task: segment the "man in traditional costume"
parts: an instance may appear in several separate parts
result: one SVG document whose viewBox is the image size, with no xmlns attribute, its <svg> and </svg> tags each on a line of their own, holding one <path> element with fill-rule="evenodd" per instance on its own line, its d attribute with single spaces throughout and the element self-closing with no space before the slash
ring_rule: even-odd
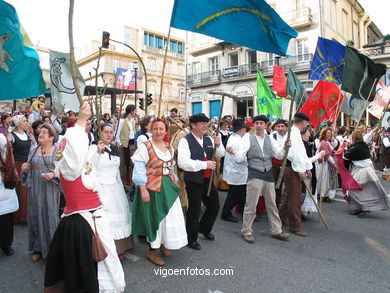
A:
<svg viewBox="0 0 390 293">
<path fill-rule="evenodd" d="M 207 195 L 209 183 L 212 171 L 216 169 L 216 162 L 212 160 L 214 144 L 216 147 L 216 158 L 224 157 L 225 150 L 218 135 L 213 139 L 206 135 L 209 118 L 203 114 L 196 114 L 189 118 L 191 132 L 180 140 L 178 148 L 178 166 L 184 170 L 184 176 L 189 204 L 186 216 L 186 227 L 188 238 L 188 247 L 199 251 L 201 247 L 197 241 L 198 237 L 198 232 L 200 232 L 209 240 L 214 240 L 214 236 L 211 231 L 219 210 L 219 204 L 218 193 L 214 185 L 211 186 L 211 190 L 209 196 Z M 206 208 L 199 222 L 199 217 L 202 200 Z"/>
<path fill-rule="evenodd" d="M 253 118 L 255 129 L 255 133 L 247 137 L 240 149 L 241 154 L 236 152 L 235 154 L 236 158 L 241 157 L 242 159 L 246 155 L 248 162 L 248 177 L 246 202 L 243 217 L 243 224 L 241 232 L 245 241 L 249 243 L 255 242 L 252 232 L 252 225 L 256 215 L 256 207 L 260 196 L 264 197 L 269 221 L 271 228 L 271 236 L 280 240 L 285 240 L 290 236 L 286 233 L 282 232 L 282 223 L 279 217 L 275 201 L 275 190 L 271 159 L 274 157 L 281 159 L 285 150 L 283 146 L 279 147 L 273 137 L 266 133 L 267 124 L 269 120 L 265 115 L 259 115 Z"/>
<path fill-rule="evenodd" d="M 285 189 L 286 195 L 283 199 L 279 210 L 279 214 L 281 219 L 285 225 L 288 225 L 290 231 L 295 234 L 303 237 L 307 236 L 307 233 L 301 229 L 301 209 L 302 195 L 301 182 L 307 177 L 311 178 L 312 174 L 311 175 L 312 164 L 307 156 L 305 147 L 300 133 L 308 126 L 310 120 L 306 114 L 298 112 L 294 116 L 293 125 L 291 129 L 290 139 L 292 145 L 288 153 L 287 162 L 284 174 Z"/>
<path fill-rule="evenodd" d="M 76 125 L 68 129 L 58 149 L 56 167 L 55 171 L 60 180 L 66 203 L 62 219 L 55 232 L 50 248 L 46 264 L 45 281 L 45 292 L 123 292 L 125 287 L 124 273 L 117 254 L 114 241 L 109 227 L 109 223 L 97 192 L 97 182 L 95 173 L 90 162 L 88 139 L 85 129 L 87 121 L 91 114 L 89 105 L 85 103 L 81 106 Z M 107 257 L 103 260 L 96 262 L 93 257 L 92 250 L 92 239 L 94 234 L 98 233 L 102 243 L 107 253 Z"/>
</svg>

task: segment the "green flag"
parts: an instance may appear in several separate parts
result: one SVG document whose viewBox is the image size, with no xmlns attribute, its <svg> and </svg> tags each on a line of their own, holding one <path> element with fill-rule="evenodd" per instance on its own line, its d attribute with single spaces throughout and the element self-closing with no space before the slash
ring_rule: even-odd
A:
<svg viewBox="0 0 390 293">
<path fill-rule="evenodd" d="M 282 98 L 277 95 L 269 86 L 264 79 L 261 73 L 259 71 L 257 77 L 257 96 L 258 110 L 258 114 L 269 114 L 274 115 L 278 117 L 282 117 Z"/>
<path fill-rule="evenodd" d="M 347 46 L 346 49 L 345 61 L 345 65 L 344 69 L 341 89 L 345 90 L 355 96 L 356 98 L 365 100 L 369 98 L 373 98 L 376 93 L 375 89 L 378 81 L 380 77 L 384 75 L 386 71 L 386 65 L 380 63 L 376 63 L 366 56 L 361 53 L 357 50 L 353 48 Z M 371 87 L 373 87 L 370 97 L 369 96 Z"/>
</svg>

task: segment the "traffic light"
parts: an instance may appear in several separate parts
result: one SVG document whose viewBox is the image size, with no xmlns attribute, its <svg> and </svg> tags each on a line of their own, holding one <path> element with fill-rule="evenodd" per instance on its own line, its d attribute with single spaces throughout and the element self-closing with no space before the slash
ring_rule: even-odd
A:
<svg viewBox="0 0 390 293">
<path fill-rule="evenodd" d="M 144 110 L 144 98 L 140 98 L 139 101 L 139 108 L 142 110 Z"/>
<path fill-rule="evenodd" d="M 109 32 L 103 31 L 102 40 L 102 47 L 106 49 L 108 49 L 109 48 L 110 34 Z"/>
<path fill-rule="evenodd" d="M 152 104 L 153 100 L 152 98 L 152 94 L 148 94 L 147 97 L 147 104 L 148 106 Z"/>
</svg>

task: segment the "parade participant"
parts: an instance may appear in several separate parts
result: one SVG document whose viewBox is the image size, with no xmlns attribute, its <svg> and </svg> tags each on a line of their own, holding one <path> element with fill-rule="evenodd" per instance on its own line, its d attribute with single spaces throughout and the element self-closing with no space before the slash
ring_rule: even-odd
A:
<svg viewBox="0 0 390 293">
<path fill-rule="evenodd" d="M 233 121 L 233 131 L 228 140 L 226 146 L 226 153 L 224 160 L 223 180 L 229 184 L 229 188 L 221 214 L 221 219 L 224 220 L 234 222 L 238 222 L 238 218 L 233 216 L 231 211 L 236 204 L 238 204 L 242 210 L 245 205 L 246 190 L 246 186 L 248 171 L 248 164 L 246 158 L 236 159 L 236 154 L 238 157 L 241 153 L 239 149 L 243 146 L 244 138 L 243 138 L 247 131 L 247 126 L 244 121 L 245 120 L 237 119 Z"/>
<path fill-rule="evenodd" d="M 1 132 L 5 137 L 8 133 L 8 129 L 9 123 L 10 117 L 11 119 L 10 115 L 6 114 L 1 114 L 0 130 L 0 134 Z"/>
<path fill-rule="evenodd" d="M 104 211 L 97 192 L 98 186 L 96 175 L 96 171 L 89 160 L 89 152 L 88 139 L 84 128 L 91 113 L 89 104 L 85 103 L 80 108 L 77 122 L 74 127 L 68 129 L 56 155 L 55 170 L 60 179 L 66 203 L 63 215 L 52 240 L 46 264 L 45 279 L 45 292 L 124 292 L 125 283 L 123 270 L 116 252 L 114 241 L 112 237 L 107 216 Z M 98 262 L 94 260 L 92 252 L 92 241 L 94 233 L 98 233 L 107 255 L 105 259 Z"/>
<path fill-rule="evenodd" d="M 30 111 L 32 115 L 31 121 L 29 121 L 31 125 L 34 121 L 35 121 L 41 118 L 42 109 L 44 108 L 45 98 L 44 94 L 40 96 L 34 100 L 30 107 Z"/>
<path fill-rule="evenodd" d="M 108 219 L 111 232 L 115 242 L 117 253 L 122 260 L 127 250 L 131 250 L 134 246 L 134 242 L 131 233 L 131 214 L 129 204 L 120 176 L 119 168 L 120 162 L 118 146 L 112 144 L 114 133 L 113 128 L 111 124 L 105 123 L 100 125 L 101 133 L 101 139 L 97 145 L 91 145 L 90 149 L 91 157 L 91 162 L 96 170 L 96 174 L 99 184 L 98 193 L 106 215 Z"/>
<path fill-rule="evenodd" d="M 390 167 L 390 128 L 389 126 L 386 130 L 385 135 L 382 140 L 383 148 L 382 154 L 383 166 L 384 169 L 389 169 Z"/>
<path fill-rule="evenodd" d="M 292 147 L 289 149 L 286 167 L 284 173 L 285 191 L 286 195 L 283 199 L 279 210 L 279 214 L 283 224 L 288 225 L 290 231 L 295 234 L 303 237 L 308 236 L 306 232 L 301 229 L 301 204 L 302 196 L 301 183 L 306 177 L 311 178 L 312 174 L 311 175 L 312 164 L 308 159 L 304 145 L 302 140 L 301 133 L 309 124 L 309 119 L 306 114 L 298 112 L 294 115 L 293 124 L 290 135 Z"/>
<path fill-rule="evenodd" d="M 214 240 L 215 238 L 211 232 L 219 210 L 219 203 L 218 192 L 213 184 L 209 196 L 207 196 L 208 188 L 212 171 L 216 169 L 216 162 L 211 160 L 212 159 L 214 144 L 216 147 L 216 158 L 220 158 L 224 156 L 225 150 L 221 142 L 221 138 L 217 136 L 212 139 L 206 134 L 209 118 L 203 114 L 195 114 L 189 118 L 191 132 L 180 140 L 178 148 L 178 166 L 184 170 L 184 177 L 189 204 L 186 216 L 186 227 L 188 238 L 188 247 L 195 250 L 200 250 L 201 246 L 197 241 L 199 232 L 203 234 L 207 240 Z M 200 220 L 199 219 L 202 201 L 206 208 Z"/>
<path fill-rule="evenodd" d="M 21 171 L 21 166 L 27 161 L 31 145 L 31 144 L 35 144 L 35 139 L 32 134 L 28 132 L 29 125 L 24 115 L 19 115 L 15 116 L 10 120 L 10 124 L 11 130 L 7 137 L 8 141 L 12 144 L 13 148 L 13 152 L 15 163 L 16 169 L 20 177 Z M 28 188 L 22 185 L 19 180 L 16 185 L 16 191 L 18 195 L 19 205 L 19 210 L 14 213 L 14 222 L 25 222 L 27 218 L 28 200 L 27 196 L 28 192 Z"/>
<path fill-rule="evenodd" d="M 363 191 L 355 190 L 349 190 L 349 205 L 352 211 L 351 214 L 362 218 L 367 212 L 384 210 L 389 209 L 389 201 L 388 196 L 384 188 L 376 174 L 371 161 L 369 148 L 364 141 L 362 133 L 358 131 L 354 131 L 352 135 L 352 144 L 344 153 L 343 158 L 352 162 L 352 167 L 351 174 L 357 183 L 363 187 Z"/>
<path fill-rule="evenodd" d="M 29 236 L 29 250 L 33 252 L 30 259 L 34 262 L 47 257 L 51 241 L 58 225 L 60 221 L 59 215 L 60 197 L 61 191 L 59 187 L 59 180 L 55 177 L 54 170 L 54 161 L 57 149 L 56 142 L 58 137 L 56 131 L 52 125 L 48 124 L 43 124 L 39 131 L 38 140 L 38 144 L 31 147 L 28 159 L 28 163 L 24 163 L 21 168 L 22 173 L 21 180 L 23 185 L 29 188 L 28 195 L 28 215 L 27 219 Z"/>
<path fill-rule="evenodd" d="M 218 189 L 222 191 L 226 191 L 229 187 L 225 180 L 223 179 L 224 163 L 225 157 L 221 157 L 219 161 L 217 159 L 218 175 L 218 179 L 217 177 L 218 183 Z M 226 145 L 229 138 L 232 132 L 228 130 L 230 126 L 227 121 L 223 121 L 220 124 L 220 128 L 219 135 L 221 138 L 221 142 L 226 149 Z"/>
<path fill-rule="evenodd" d="M 172 108 L 170 111 L 170 117 L 172 118 L 176 118 L 178 115 L 178 109 L 176 108 Z"/>
<path fill-rule="evenodd" d="M 0 247 L 5 255 L 10 256 L 14 254 L 14 250 L 12 247 L 14 231 L 13 224 L 13 212 L 18 211 L 18 198 L 15 189 L 9 189 L 5 188 L 3 180 L 1 175 L 0 180 Z M 2 134 L 0 134 L 0 169 L 1 173 L 4 173 L 6 168 L 5 164 L 6 158 L 6 151 L 7 141 L 6 137 Z"/>
<path fill-rule="evenodd" d="M 140 144 L 146 141 L 152 137 L 152 123 L 154 119 L 154 117 L 152 116 L 145 116 L 141 119 L 140 124 L 140 128 L 135 135 L 135 146 L 134 144 L 135 150 L 136 150 Z"/>
<path fill-rule="evenodd" d="M 246 137 L 240 150 L 242 159 L 246 154 L 248 162 L 248 176 L 246 202 L 243 217 L 243 224 L 241 232 L 245 241 L 251 243 L 255 242 L 252 232 L 252 225 L 256 215 L 256 207 L 260 196 L 264 197 L 269 221 L 271 228 L 271 236 L 280 240 L 285 240 L 290 236 L 286 233 L 282 233 L 282 223 L 279 217 L 275 201 L 275 190 L 271 159 L 274 157 L 282 159 L 284 151 L 284 146 L 279 147 L 274 139 L 266 133 L 267 124 L 269 120 L 265 115 L 258 115 L 253 118 L 255 129 L 255 133 Z M 289 146 L 289 141 L 285 143 Z"/>
<path fill-rule="evenodd" d="M 282 119 L 278 119 L 275 123 L 275 127 L 276 131 L 272 136 L 276 141 L 279 147 L 284 146 L 284 143 L 286 139 L 287 129 L 288 131 L 288 125 L 286 120 Z M 277 181 L 280 173 L 280 169 L 282 164 L 282 160 L 279 160 L 275 158 L 272 158 L 272 170 L 275 182 L 276 181 Z M 277 207 L 279 207 L 281 203 L 283 191 L 283 179 L 279 189 L 275 189 L 276 193 L 276 200 L 275 200 Z"/>
<path fill-rule="evenodd" d="M 336 181 L 333 179 L 337 171 L 337 167 L 334 156 L 334 152 L 333 148 L 331 144 L 331 140 L 333 135 L 330 127 L 324 127 L 321 131 L 319 138 L 320 143 L 319 144 L 318 152 L 325 150 L 325 157 L 315 163 L 316 168 L 317 182 L 317 186 L 316 193 L 317 197 L 324 197 L 320 199 L 326 202 L 330 202 L 335 197 L 336 191 Z M 329 192 L 326 194 L 324 193 Z"/>
<path fill-rule="evenodd" d="M 133 180 L 137 186 L 134 200 L 133 209 L 132 229 L 134 235 L 146 235 L 150 246 L 147 257 L 151 262 L 159 266 L 166 265 L 160 257 L 156 250 L 160 249 L 162 255 L 166 257 L 170 255 L 170 250 L 176 250 L 181 248 L 187 244 L 187 236 L 185 228 L 184 217 L 179 198 L 179 189 L 173 169 L 174 162 L 173 159 L 174 151 L 168 142 L 163 141 L 168 129 L 168 125 L 166 121 L 161 119 L 157 119 L 152 122 L 152 139 L 140 144 L 132 159 L 134 164 Z"/>
<path fill-rule="evenodd" d="M 325 156 L 325 150 L 322 150 L 313 157 L 313 149 L 309 142 L 311 134 L 309 128 L 305 128 L 301 133 L 302 138 L 306 151 L 306 153 L 313 167 L 313 163 L 321 158 Z M 304 200 L 301 207 L 301 211 L 302 215 L 309 215 L 317 212 L 316 207 L 305 186 L 302 183 L 302 191 L 304 196 Z M 315 190 L 316 182 L 317 179 L 315 177 L 313 173 L 311 179 L 306 177 L 305 179 L 307 186 L 310 186 L 311 190 Z M 317 204 L 317 197 L 315 197 L 315 201 Z M 313 172 L 316 169 L 312 168 Z"/>
<path fill-rule="evenodd" d="M 120 152 L 121 164 L 120 171 L 121 169 L 121 177 L 124 184 L 128 185 L 132 185 L 131 177 L 133 165 L 132 161 L 130 159 L 134 152 L 134 145 L 135 141 L 134 139 L 136 131 L 135 127 L 136 127 L 137 120 L 136 109 L 135 105 L 126 105 L 125 113 L 122 119 L 120 119 L 119 124 L 116 130 L 116 143 L 119 147 Z"/>
<path fill-rule="evenodd" d="M 33 134 L 36 141 L 38 140 L 38 135 L 39 137 L 40 130 L 43 124 L 44 124 L 42 120 L 37 120 L 33 122 L 31 126 L 32 128 Z"/>
</svg>

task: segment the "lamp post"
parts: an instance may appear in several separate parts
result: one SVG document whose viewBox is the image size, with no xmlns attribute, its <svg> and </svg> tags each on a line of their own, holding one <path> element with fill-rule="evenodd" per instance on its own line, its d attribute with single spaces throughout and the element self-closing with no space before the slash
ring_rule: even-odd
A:
<svg viewBox="0 0 390 293">
<path fill-rule="evenodd" d="M 138 66 L 138 62 L 133 62 L 134 77 L 134 81 L 135 95 L 134 94 L 135 98 L 135 107 L 137 107 L 137 80 L 138 76 L 137 74 Z"/>
</svg>

